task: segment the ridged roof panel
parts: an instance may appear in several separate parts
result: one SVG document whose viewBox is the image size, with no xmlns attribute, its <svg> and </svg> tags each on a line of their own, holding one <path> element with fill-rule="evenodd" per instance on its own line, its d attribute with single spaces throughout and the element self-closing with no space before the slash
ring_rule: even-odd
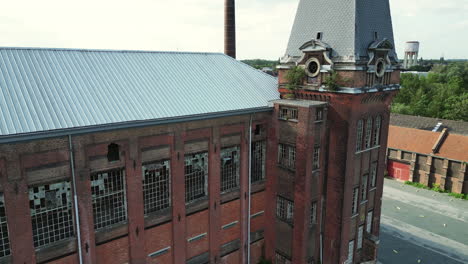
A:
<svg viewBox="0 0 468 264">
<path fill-rule="evenodd" d="M 280 98 L 277 91 L 277 79 L 229 57 L 223 54 L 211 53 L 157 52 L 133 51 L 84 50 L 10 48 L 0 48 L 0 137 L 18 134 L 127 122 L 179 117 L 219 112 L 232 111 L 268 106 L 268 101 Z"/>
</svg>

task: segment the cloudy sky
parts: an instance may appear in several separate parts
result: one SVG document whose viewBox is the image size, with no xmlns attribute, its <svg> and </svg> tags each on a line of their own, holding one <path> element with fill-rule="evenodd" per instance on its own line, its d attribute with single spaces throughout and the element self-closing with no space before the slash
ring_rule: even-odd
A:
<svg viewBox="0 0 468 264">
<path fill-rule="evenodd" d="M 73 48 L 122 49 L 223 52 L 223 0 L 92 0 L 69 1 L 65 0 L 0 0 L 0 46 L 50 47 Z M 468 58 L 468 0 L 390 0 L 392 11 L 397 51 L 401 59 L 404 42 L 408 40 L 419 40 L 421 44 L 420 54 L 424 58 L 438 58 L 443 55 L 447 58 Z M 236 0 L 237 10 L 237 35 L 238 59 L 259 58 L 276 59 L 284 54 L 297 6 L 299 0 Z"/>
</svg>

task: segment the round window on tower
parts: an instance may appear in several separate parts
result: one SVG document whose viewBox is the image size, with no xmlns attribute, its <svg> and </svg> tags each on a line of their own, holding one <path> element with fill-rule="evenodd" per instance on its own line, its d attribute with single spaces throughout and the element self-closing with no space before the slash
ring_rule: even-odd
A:
<svg viewBox="0 0 468 264">
<path fill-rule="evenodd" d="M 385 73 L 386 67 L 385 61 L 381 58 L 379 59 L 378 59 L 375 65 L 376 70 L 375 70 L 377 77 L 383 77 Z"/>
<path fill-rule="evenodd" d="M 320 72 L 320 63 L 318 59 L 316 58 L 310 58 L 306 63 L 306 72 L 309 77 L 317 77 Z"/>
</svg>

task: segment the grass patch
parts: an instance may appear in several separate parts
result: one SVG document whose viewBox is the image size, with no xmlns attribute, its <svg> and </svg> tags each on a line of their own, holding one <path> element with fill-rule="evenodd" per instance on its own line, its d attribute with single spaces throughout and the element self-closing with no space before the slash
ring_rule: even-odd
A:
<svg viewBox="0 0 468 264">
<path fill-rule="evenodd" d="M 448 195 L 458 199 L 468 200 L 468 195 L 466 194 L 455 193 L 444 190 L 440 188 L 440 184 L 434 184 L 432 188 L 430 188 L 420 183 L 408 181 L 405 181 L 405 184 L 408 185 L 418 188 L 423 189 L 430 190 L 441 193 L 447 193 Z"/>
</svg>

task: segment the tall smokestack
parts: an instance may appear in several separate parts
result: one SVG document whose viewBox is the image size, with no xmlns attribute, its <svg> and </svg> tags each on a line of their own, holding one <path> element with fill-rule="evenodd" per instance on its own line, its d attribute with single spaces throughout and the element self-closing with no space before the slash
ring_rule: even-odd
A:
<svg viewBox="0 0 468 264">
<path fill-rule="evenodd" d="M 225 0 L 225 54 L 234 58 L 236 58 L 236 43 L 235 20 L 235 0 Z"/>
</svg>

